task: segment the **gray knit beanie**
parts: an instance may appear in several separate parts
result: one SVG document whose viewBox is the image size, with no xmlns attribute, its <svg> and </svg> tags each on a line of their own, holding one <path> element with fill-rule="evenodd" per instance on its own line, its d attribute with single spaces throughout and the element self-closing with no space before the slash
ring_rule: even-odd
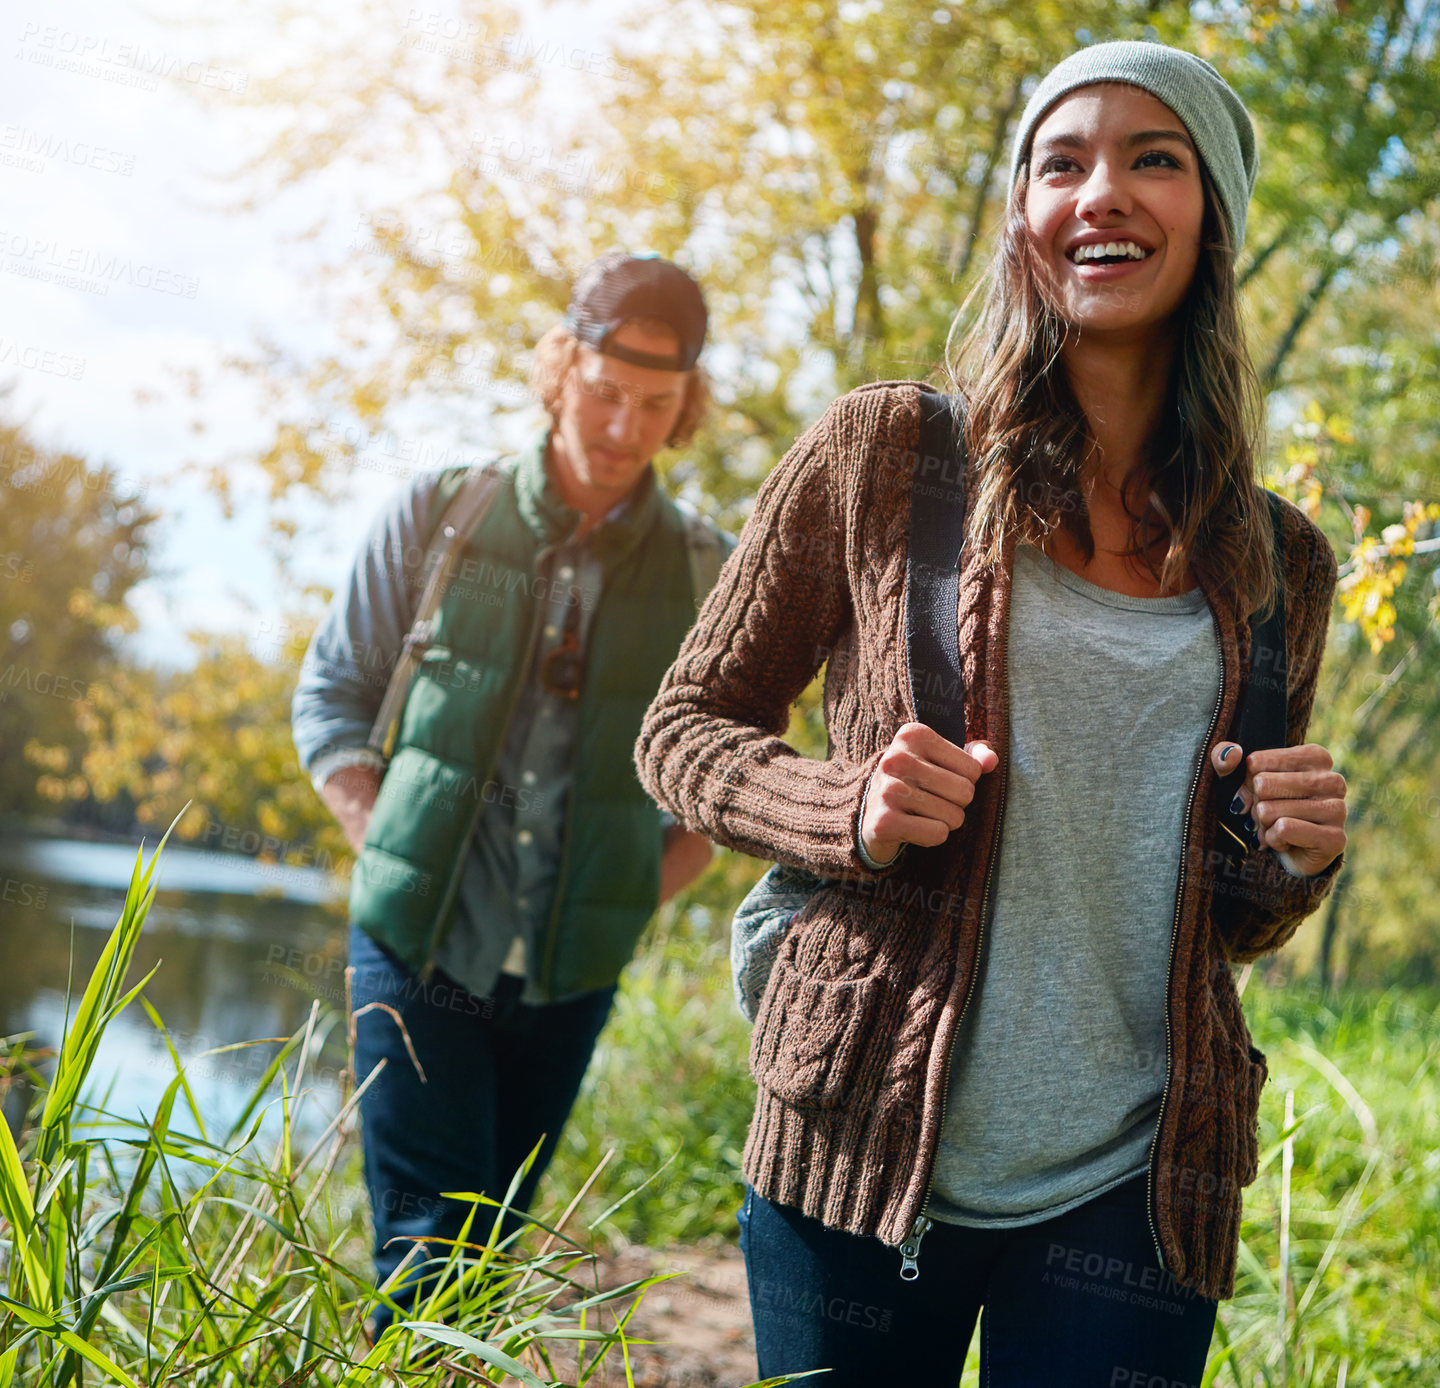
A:
<svg viewBox="0 0 1440 1388">
<path fill-rule="evenodd" d="M 1185 125 L 1217 189 L 1229 226 L 1234 249 L 1237 253 L 1243 241 L 1249 197 L 1257 176 L 1258 162 L 1255 135 L 1248 113 L 1237 95 L 1211 65 L 1195 55 L 1154 42 L 1117 40 L 1084 48 L 1062 61 L 1046 75 L 1027 103 L 1014 142 L 1010 174 L 1010 188 L 1016 184 L 1036 127 L 1055 101 L 1081 87 L 1100 82 L 1118 82 L 1141 88 L 1165 103 Z"/>
</svg>

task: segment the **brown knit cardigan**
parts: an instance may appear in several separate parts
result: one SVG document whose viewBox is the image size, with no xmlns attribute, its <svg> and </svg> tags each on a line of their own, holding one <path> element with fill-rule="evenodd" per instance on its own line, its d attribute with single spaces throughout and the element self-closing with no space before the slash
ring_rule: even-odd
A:
<svg viewBox="0 0 1440 1388">
<path fill-rule="evenodd" d="M 886 872 L 867 871 L 856 852 L 859 811 L 868 779 L 899 726 L 914 719 L 905 644 L 906 553 L 922 389 L 914 383 L 876 383 L 843 396 L 793 447 L 760 488 L 753 514 L 647 715 L 637 747 L 637 767 L 648 791 L 687 825 L 730 847 L 842 880 L 814 895 L 787 933 L 756 1020 L 750 1056 L 759 1096 L 743 1159 L 746 1176 L 761 1194 L 841 1229 L 901 1244 L 924 1209 L 941 1128 L 951 1048 L 976 972 L 1004 797 L 1007 738 L 1006 626 L 1014 549 L 990 572 L 968 550 L 961 574 L 958 616 L 968 736 L 988 740 L 1002 757 L 998 771 L 981 779 L 964 824 L 940 850 L 908 851 Z M 1258 1101 L 1267 1066 L 1250 1041 L 1230 967 L 1280 947 L 1329 891 L 1340 861 L 1313 879 L 1290 876 L 1270 849 L 1252 852 L 1236 866 L 1219 851 L 1217 778 L 1206 755 L 1190 803 L 1172 939 L 1167 1011 L 1168 1073 L 1148 1178 L 1152 1233 L 1165 1268 L 1181 1283 L 1213 1298 L 1233 1295 L 1242 1188 L 1256 1177 Z M 1284 507 L 1289 744 L 1305 740 L 1337 573 L 1325 537 L 1296 507 Z M 1206 751 L 1227 735 L 1249 667 L 1249 627 L 1201 575 L 1221 646 L 1223 677 Z M 824 662 L 828 758 L 808 759 L 782 741 L 792 703 Z M 1156 871 L 1172 871 L 1168 847 Z"/>
</svg>

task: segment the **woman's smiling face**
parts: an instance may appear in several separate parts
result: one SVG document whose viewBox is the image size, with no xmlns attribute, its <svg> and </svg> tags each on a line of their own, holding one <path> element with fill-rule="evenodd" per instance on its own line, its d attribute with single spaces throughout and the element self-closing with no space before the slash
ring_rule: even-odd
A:
<svg viewBox="0 0 1440 1388">
<path fill-rule="evenodd" d="M 1036 129 L 1031 147 L 1025 191 L 1025 219 L 1036 261 L 1061 316 L 1086 335 L 1147 336 L 1170 321 L 1186 297 L 1198 263 L 1205 204 L 1199 156 L 1182 122 L 1163 102 L 1134 86 L 1103 82 L 1081 88 L 1058 101 Z"/>
</svg>

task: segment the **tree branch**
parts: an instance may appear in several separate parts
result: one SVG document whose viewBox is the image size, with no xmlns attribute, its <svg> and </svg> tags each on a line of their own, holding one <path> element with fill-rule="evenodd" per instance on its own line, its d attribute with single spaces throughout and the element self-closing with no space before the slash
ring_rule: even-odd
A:
<svg viewBox="0 0 1440 1388">
<path fill-rule="evenodd" d="M 1349 261 L 1348 257 L 1333 257 L 1321 271 L 1315 282 L 1298 306 L 1269 363 L 1261 374 L 1262 386 L 1268 392 L 1274 389 L 1284 362 L 1292 350 L 1301 331 L 1319 305 L 1332 280 Z"/>
<path fill-rule="evenodd" d="M 1242 289 L 1254 275 L 1258 273 L 1272 256 L 1288 242 L 1296 229 L 1297 223 L 1293 220 L 1287 222 L 1279 233 L 1263 248 L 1255 254 L 1244 270 L 1237 278 L 1237 288 Z"/>
<path fill-rule="evenodd" d="M 1011 122 L 1018 108 L 1021 96 L 1023 77 L 1016 77 L 1009 98 L 996 123 L 983 174 L 976 187 L 974 204 L 968 219 L 968 231 L 958 263 L 952 267 L 952 281 L 958 283 L 963 281 L 968 273 L 979 238 L 984 211 L 994 171 L 1004 154 Z"/>
</svg>

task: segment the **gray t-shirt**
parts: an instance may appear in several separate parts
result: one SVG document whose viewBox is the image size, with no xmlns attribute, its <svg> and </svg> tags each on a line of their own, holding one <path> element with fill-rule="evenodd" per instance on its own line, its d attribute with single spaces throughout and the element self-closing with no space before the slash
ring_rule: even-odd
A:
<svg viewBox="0 0 1440 1388">
<path fill-rule="evenodd" d="M 948 1100 L 928 1212 L 944 1222 L 1013 1227 L 1053 1217 L 1145 1170 L 1166 1074 L 1165 992 L 1186 801 L 1218 694 L 1219 652 L 1211 614 L 1200 590 L 1162 600 L 1133 598 L 1091 585 L 1028 545 L 1017 550 L 1008 640 L 1011 733 L 1002 837 L 976 984 L 953 1048 Z"/>
</svg>

